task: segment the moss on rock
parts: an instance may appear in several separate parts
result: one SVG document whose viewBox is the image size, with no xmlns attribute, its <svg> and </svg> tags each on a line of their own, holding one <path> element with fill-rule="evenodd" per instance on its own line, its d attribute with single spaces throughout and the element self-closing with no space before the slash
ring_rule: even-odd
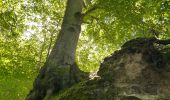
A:
<svg viewBox="0 0 170 100">
<path fill-rule="evenodd" d="M 70 88 L 63 90 L 58 94 L 54 96 L 53 100 L 169 100 L 170 98 L 170 63 L 170 50 L 164 50 L 160 49 L 160 45 L 154 45 L 156 44 L 152 41 L 156 41 L 155 39 L 147 38 L 138 38 L 140 39 L 135 39 L 128 42 L 123 45 L 121 50 L 117 51 L 116 51 L 110 56 L 105 58 L 103 63 L 101 63 L 100 68 L 97 74 L 101 77 L 99 78 L 95 78 L 92 80 L 87 80 L 79 83 L 75 85 Z"/>
</svg>

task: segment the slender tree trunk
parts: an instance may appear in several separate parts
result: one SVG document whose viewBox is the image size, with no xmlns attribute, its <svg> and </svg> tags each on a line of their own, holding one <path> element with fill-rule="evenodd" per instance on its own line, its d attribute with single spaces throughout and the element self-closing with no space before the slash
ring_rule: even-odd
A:
<svg viewBox="0 0 170 100">
<path fill-rule="evenodd" d="M 81 29 L 81 23 L 82 23 L 81 19 L 81 15 L 83 3 L 83 0 L 68 0 L 64 18 L 63 21 L 61 29 L 56 42 L 46 62 L 40 71 L 40 72 L 35 81 L 34 80 L 34 85 L 33 89 L 28 95 L 26 99 L 27 100 L 49 100 L 52 94 L 57 93 L 62 89 L 68 87 L 81 80 L 81 75 L 84 75 L 77 67 L 75 63 L 75 58 L 76 48 L 79 36 Z"/>
<path fill-rule="evenodd" d="M 51 48 L 52 46 L 53 39 L 53 35 L 55 31 L 55 30 L 51 32 L 50 36 L 50 40 L 49 45 L 47 50 L 47 54 L 46 59 L 47 61 L 48 56 L 49 58 Z"/>
</svg>

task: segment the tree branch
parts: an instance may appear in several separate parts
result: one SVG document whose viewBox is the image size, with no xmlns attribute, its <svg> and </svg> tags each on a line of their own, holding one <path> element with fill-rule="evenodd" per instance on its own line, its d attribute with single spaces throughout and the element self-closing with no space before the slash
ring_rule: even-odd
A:
<svg viewBox="0 0 170 100">
<path fill-rule="evenodd" d="M 158 38 L 155 42 L 155 43 L 160 44 L 166 45 L 170 44 L 170 39 L 164 40 L 158 40 Z"/>
<path fill-rule="evenodd" d="M 97 7 L 95 6 L 93 7 L 85 12 L 85 13 L 82 14 L 82 18 L 83 18 L 97 9 Z"/>
</svg>

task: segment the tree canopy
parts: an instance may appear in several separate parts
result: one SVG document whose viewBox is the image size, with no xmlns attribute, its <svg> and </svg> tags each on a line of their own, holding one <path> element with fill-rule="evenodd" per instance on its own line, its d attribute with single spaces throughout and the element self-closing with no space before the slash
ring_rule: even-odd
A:
<svg viewBox="0 0 170 100">
<path fill-rule="evenodd" d="M 0 99 L 6 100 L 13 99 L 22 100 L 28 92 L 32 86 L 33 79 L 35 78 L 40 68 L 46 60 L 53 46 L 60 29 L 63 18 L 66 5 L 66 0 L 0 0 L 0 74 L 0 92 L 3 94 L 0 94 Z M 170 1 L 168 0 L 102 0 L 84 0 L 83 17 L 82 31 L 81 32 L 77 48 L 76 59 L 80 68 L 84 71 L 90 72 L 98 70 L 99 65 L 103 58 L 111 53 L 115 50 L 120 48 L 123 43 L 131 39 L 138 37 L 154 37 L 162 39 L 168 39 L 170 36 Z M 9 96 L 7 95 L 12 94 Z"/>
</svg>

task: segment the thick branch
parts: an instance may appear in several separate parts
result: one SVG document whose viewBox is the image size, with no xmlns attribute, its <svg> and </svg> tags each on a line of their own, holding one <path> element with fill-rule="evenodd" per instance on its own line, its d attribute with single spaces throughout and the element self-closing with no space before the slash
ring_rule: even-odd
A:
<svg viewBox="0 0 170 100">
<path fill-rule="evenodd" d="M 170 39 L 166 39 L 168 40 L 156 40 L 155 43 L 160 44 L 166 45 L 170 44 Z"/>
<path fill-rule="evenodd" d="M 98 8 L 95 6 L 93 7 L 85 12 L 85 13 L 82 14 L 82 17 L 84 17 L 96 10 Z"/>
</svg>

